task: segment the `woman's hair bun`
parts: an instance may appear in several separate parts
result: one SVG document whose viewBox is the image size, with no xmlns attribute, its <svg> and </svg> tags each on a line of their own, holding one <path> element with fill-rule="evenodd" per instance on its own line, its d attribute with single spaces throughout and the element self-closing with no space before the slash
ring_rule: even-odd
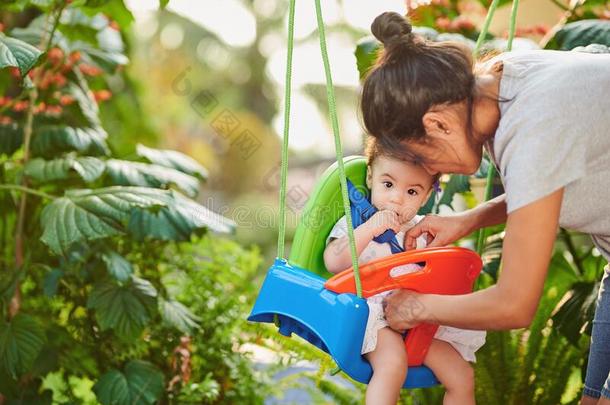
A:
<svg viewBox="0 0 610 405">
<path fill-rule="evenodd" d="M 371 26 L 371 30 L 373 34 L 384 46 L 386 48 L 396 44 L 408 44 L 412 43 L 412 26 L 405 17 L 395 12 L 384 12 L 375 18 Z"/>
</svg>

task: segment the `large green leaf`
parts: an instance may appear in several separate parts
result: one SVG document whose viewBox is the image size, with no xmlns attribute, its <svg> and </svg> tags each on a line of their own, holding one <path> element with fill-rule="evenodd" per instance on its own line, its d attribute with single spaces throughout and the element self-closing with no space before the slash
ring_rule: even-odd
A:
<svg viewBox="0 0 610 405">
<path fill-rule="evenodd" d="M 32 317 L 22 314 L 17 314 L 11 321 L 7 322 L 0 316 L 0 361 L 2 368 L 14 377 L 24 373 L 29 370 L 40 351 L 45 341 L 44 331 L 38 322 Z"/>
<path fill-rule="evenodd" d="M 25 173 L 30 177 L 40 182 L 48 182 L 58 180 L 67 179 L 72 171 L 76 172 L 81 178 L 87 182 L 95 181 L 104 171 L 105 166 L 102 160 L 92 157 L 85 156 L 85 157 L 66 156 L 66 157 L 48 161 L 41 158 L 36 158 L 29 161 L 25 167 Z"/>
<path fill-rule="evenodd" d="M 77 8 L 71 8 L 64 13 L 59 28 L 66 37 L 71 40 L 70 50 L 80 52 L 84 62 L 94 63 L 108 71 L 114 71 L 117 66 L 126 64 L 130 61 L 124 54 L 124 44 L 120 32 L 111 27 L 106 16 L 111 12 L 120 19 L 119 24 L 128 25 L 133 21 L 133 17 L 120 0 L 113 0 L 103 5 L 101 9 L 91 10 L 90 15 Z"/>
<path fill-rule="evenodd" d="M 162 166 L 175 169 L 190 175 L 196 176 L 202 179 L 207 179 L 208 173 L 206 169 L 200 164 L 189 156 L 179 152 L 171 150 L 160 150 L 147 147 L 139 143 L 136 148 L 137 154 L 152 163 Z"/>
<path fill-rule="evenodd" d="M 149 281 L 132 276 L 132 281 L 125 285 L 119 285 L 113 282 L 106 281 L 95 285 L 89 296 L 87 306 L 95 310 L 96 318 L 102 330 L 112 329 L 120 337 L 127 340 L 138 338 L 146 325 L 156 311 L 156 300 L 157 292 Z"/>
<path fill-rule="evenodd" d="M 115 252 L 107 252 L 102 255 L 102 258 L 106 265 L 108 272 L 112 277 L 121 282 L 127 281 L 133 273 L 132 267 L 129 261 L 122 256 Z"/>
<path fill-rule="evenodd" d="M 41 217 L 43 230 L 42 241 L 49 246 L 54 253 L 59 254 L 65 253 L 71 245 L 77 242 L 99 239 L 128 232 L 138 239 L 154 238 L 164 240 L 186 240 L 195 232 L 199 232 L 209 229 L 216 232 L 232 232 L 236 226 L 234 222 L 206 208 L 175 191 L 150 188 L 115 186 L 92 190 L 88 189 L 67 191 L 64 196 L 55 200 L 44 208 Z"/>
<path fill-rule="evenodd" d="M 159 309 L 163 320 L 169 325 L 174 327 L 185 334 L 191 334 L 195 329 L 200 328 L 198 324 L 199 318 L 190 311 L 189 309 L 179 302 L 174 300 L 166 300 L 161 298 L 159 301 Z"/>
<path fill-rule="evenodd" d="M 95 155 L 109 155 L 109 150 L 106 143 L 107 133 L 100 127 L 95 128 L 56 126 L 43 126 L 35 130 L 32 142 L 32 152 L 34 156 L 39 156 L 49 158 L 55 157 L 58 153 L 70 151 L 77 151 L 83 153 Z"/>
<path fill-rule="evenodd" d="M 583 333 L 586 333 L 586 328 L 591 327 L 590 322 L 594 314 L 597 295 L 600 284 L 599 282 L 577 282 L 567 294 L 568 298 L 552 317 L 554 325 L 557 331 L 566 337 L 573 345 L 578 346 L 579 340 Z"/>
<path fill-rule="evenodd" d="M 380 48 L 380 43 L 373 37 L 369 36 L 358 41 L 355 52 L 355 55 L 357 63 L 357 67 L 359 72 L 360 78 L 362 80 L 370 69 L 374 64 L 377 57 L 377 54 Z"/>
<path fill-rule="evenodd" d="M 106 162 L 106 170 L 113 184 L 120 185 L 143 186 L 148 187 L 167 188 L 172 184 L 176 185 L 190 196 L 193 197 L 197 195 L 199 191 L 199 180 L 194 177 L 177 170 L 155 164 L 151 164 L 113 159 L 111 159 Z"/>
<path fill-rule="evenodd" d="M 165 240 L 188 240 L 192 233 L 209 229 L 216 232 L 230 233 L 236 228 L 234 222 L 218 214 L 170 189 L 171 198 L 164 207 L 157 211 L 138 210 L 133 213 L 129 226 L 130 233 L 139 240 L 150 238 Z"/>
<path fill-rule="evenodd" d="M 70 83 L 68 87 L 69 91 L 69 94 L 73 96 L 85 122 L 83 126 L 95 128 L 102 128 L 99 116 L 99 108 L 92 95 L 87 82 L 82 76 L 77 76 L 78 83 Z"/>
<path fill-rule="evenodd" d="M 22 145 L 23 139 L 23 132 L 22 128 L 15 123 L 7 125 L 0 125 L 0 155 L 3 154 L 12 155 Z"/>
<path fill-rule="evenodd" d="M 23 77 L 36 65 L 43 53 L 35 47 L 25 42 L 15 38 L 8 37 L 0 32 L 0 68 L 13 67 L 18 67 Z"/>
<path fill-rule="evenodd" d="M 600 44 L 610 46 L 610 21 L 604 20 L 588 19 L 567 24 L 555 33 L 554 37 L 548 42 L 545 48 L 550 49 L 570 50 L 579 46 L 586 46 L 590 44 Z"/>
<path fill-rule="evenodd" d="M 156 209 L 166 204 L 169 199 L 166 191 L 149 188 L 131 187 L 111 187 L 92 190 L 68 190 L 64 196 L 55 200 L 44 208 L 41 215 L 41 221 L 43 229 L 42 241 L 49 246 L 54 253 L 58 254 L 65 253 L 72 244 L 76 242 L 103 238 L 123 233 L 130 220 L 133 208 L 146 209 Z"/>
<path fill-rule="evenodd" d="M 123 372 L 113 369 L 103 375 L 95 385 L 94 390 L 100 403 L 104 405 L 141 405 L 152 404 L 158 401 L 162 394 L 164 389 L 164 380 L 162 372 L 153 365 L 143 361 L 136 360 L 128 362 Z"/>
</svg>

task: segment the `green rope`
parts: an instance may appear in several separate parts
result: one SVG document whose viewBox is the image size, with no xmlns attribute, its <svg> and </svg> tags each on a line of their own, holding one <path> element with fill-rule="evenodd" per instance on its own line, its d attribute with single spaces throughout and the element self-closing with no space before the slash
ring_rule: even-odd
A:
<svg viewBox="0 0 610 405">
<path fill-rule="evenodd" d="M 498 1 L 494 0 L 488 12 L 483 29 L 479 35 L 473 54 L 476 56 L 485 36 L 486 36 L 489 26 L 497 5 Z M 519 0 L 513 0 L 507 45 L 507 51 L 512 50 L 512 45 L 516 29 L 516 18 L 519 2 Z M 492 196 L 494 180 L 497 172 L 495 165 L 491 163 L 488 171 L 484 196 L 484 201 L 488 201 Z M 477 252 L 480 256 L 482 254 L 487 236 L 487 231 L 485 227 L 479 230 L 477 237 Z"/>
<path fill-rule="evenodd" d="M 340 181 L 344 208 L 347 224 L 349 242 L 357 293 L 358 297 L 362 297 L 362 291 L 355 240 L 348 194 L 346 177 L 343 159 L 343 155 L 339 131 L 334 91 L 326 45 L 325 31 L 321 8 L 320 4 L 320 0 L 315 0 L 318 30 L 319 31 L 320 45 L 325 70 L 327 95 L 329 110 L 335 142 L 336 155 L 339 171 Z"/>
<path fill-rule="evenodd" d="M 492 20 L 500 0 L 493 0 L 491 4 L 482 29 L 478 37 L 473 53 L 475 57 L 478 55 L 478 52 L 488 32 L 490 24 Z"/>
<path fill-rule="evenodd" d="M 517 12 L 519 4 L 519 0 L 513 0 L 510 19 L 509 32 L 507 44 L 507 51 L 511 51 L 512 49 L 512 45 L 515 34 L 516 28 L 516 20 Z"/>
<path fill-rule="evenodd" d="M 292 64 L 292 60 L 294 40 L 294 27 L 295 5 L 295 0 L 290 0 L 288 26 L 288 44 L 286 70 L 285 85 L 285 101 L 283 141 L 282 150 L 280 191 L 279 204 L 280 215 L 277 249 L 277 258 L 284 258 L 286 223 L 286 200 L 288 152 L 290 105 Z"/>
</svg>

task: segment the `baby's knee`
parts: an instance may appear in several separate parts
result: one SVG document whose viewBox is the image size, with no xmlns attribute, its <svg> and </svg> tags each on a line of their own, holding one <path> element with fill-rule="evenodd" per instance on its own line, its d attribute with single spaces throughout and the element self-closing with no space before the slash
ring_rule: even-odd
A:
<svg viewBox="0 0 610 405">
<path fill-rule="evenodd" d="M 452 390 L 469 392 L 474 391 L 475 379 L 475 373 L 474 369 L 470 363 L 466 361 L 464 361 L 459 368 L 455 370 L 451 373 L 452 377 L 446 387 L 448 389 Z"/>
<path fill-rule="evenodd" d="M 385 352 L 383 356 L 380 356 L 378 363 L 378 369 L 383 369 L 383 372 L 386 372 L 392 374 L 406 375 L 408 368 L 408 360 L 406 350 L 396 350 L 391 352 L 389 351 Z M 375 370 L 376 372 L 380 370 Z"/>
</svg>

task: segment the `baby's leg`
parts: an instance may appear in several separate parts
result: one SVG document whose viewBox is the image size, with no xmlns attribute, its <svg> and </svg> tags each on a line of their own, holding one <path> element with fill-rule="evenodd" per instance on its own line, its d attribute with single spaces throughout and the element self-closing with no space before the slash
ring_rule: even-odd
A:
<svg viewBox="0 0 610 405">
<path fill-rule="evenodd" d="M 446 390 L 443 403 L 445 405 L 454 405 L 452 404 L 464 405 L 475 404 L 474 385 L 474 371 L 471 365 L 448 343 L 434 338 L 424 361 L 424 365 L 428 366 L 434 373 Z"/>
<path fill-rule="evenodd" d="M 400 334 L 386 327 L 378 330 L 377 345 L 375 350 L 365 355 L 373 369 L 373 375 L 368 385 L 366 395 L 366 404 L 380 405 L 387 404 L 395 405 L 398 400 L 401 388 L 405 380 L 408 368 L 407 356 L 403 338 Z"/>
</svg>

